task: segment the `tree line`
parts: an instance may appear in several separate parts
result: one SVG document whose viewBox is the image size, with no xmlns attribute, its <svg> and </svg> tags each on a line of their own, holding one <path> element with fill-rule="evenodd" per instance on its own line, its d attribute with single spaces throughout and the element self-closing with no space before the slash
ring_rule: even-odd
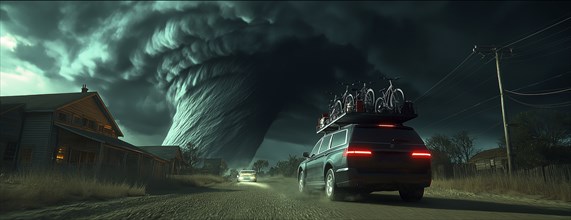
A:
<svg viewBox="0 0 571 220">
<path fill-rule="evenodd" d="M 548 110 L 535 110 L 518 113 L 508 122 L 513 165 L 518 169 L 527 169 L 554 164 L 571 164 L 571 113 L 567 112 Z M 442 134 L 436 134 L 424 141 L 426 145 L 432 152 L 433 156 L 433 163 L 442 164 L 459 164 L 466 163 L 476 154 L 481 151 L 474 146 L 475 137 L 471 136 L 467 131 L 461 131 L 450 136 Z M 498 141 L 498 147 L 505 149 L 505 141 L 502 129 L 501 136 Z"/>
</svg>

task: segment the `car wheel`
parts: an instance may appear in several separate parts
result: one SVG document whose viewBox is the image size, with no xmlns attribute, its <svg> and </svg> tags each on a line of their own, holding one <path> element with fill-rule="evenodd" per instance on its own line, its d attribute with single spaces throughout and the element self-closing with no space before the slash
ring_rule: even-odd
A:
<svg viewBox="0 0 571 220">
<path fill-rule="evenodd" d="M 422 187 L 407 187 L 399 190 L 399 194 L 401 198 L 402 199 L 407 202 L 415 202 L 421 200 L 423 197 L 424 192 L 424 188 Z"/>
<path fill-rule="evenodd" d="M 325 193 L 327 198 L 332 201 L 341 200 L 344 196 L 344 195 L 340 189 L 336 186 L 335 181 L 336 183 L 335 176 L 333 169 L 329 169 L 327 172 L 325 179 L 326 184 L 325 189 Z"/>
<path fill-rule="evenodd" d="M 305 179 L 305 175 L 304 171 L 301 171 L 298 177 L 298 191 L 301 193 L 306 193 L 309 191 L 306 188 L 305 183 L 306 185 Z"/>
</svg>

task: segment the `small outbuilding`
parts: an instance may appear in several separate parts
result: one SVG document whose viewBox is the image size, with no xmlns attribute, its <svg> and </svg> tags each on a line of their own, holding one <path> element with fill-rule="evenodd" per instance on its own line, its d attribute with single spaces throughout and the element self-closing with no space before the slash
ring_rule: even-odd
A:
<svg viewBox="0 0 571 220">
<path fill-rule="evenodd" d="M 496 170 L 500 169 L 503 170 L 507 169 L 507 154 L 505 148 L 495 148 L 480 152 L 474 155 L 468 162 L 474 165 L 477 171 L 490 170 Z"/>
</svg>

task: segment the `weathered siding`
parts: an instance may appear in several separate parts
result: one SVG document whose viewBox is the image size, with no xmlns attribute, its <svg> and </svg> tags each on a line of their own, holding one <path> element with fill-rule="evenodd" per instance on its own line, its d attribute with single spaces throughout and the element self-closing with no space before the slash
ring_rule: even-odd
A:
<svg viewBox="0 0 571 220">
<path fill-rule="evenodd" d="M 26 116 L 24 120 L 24 125 L 22 133 L 20 149 L 22 151 L 27 151 L 29 148 L 31 151 L 31 165 L 34 167 L 46 167 L 50 164 L 52 153 L 50 143 L 50 138 L 52 134 L 53 125 L 52 120 L 52 112 L 47 112 L 45 113 L 26 113 Z"/>
<path fill-rule="evenodd" d="M 23 107 L 20 107 L 4 114 L 0 115 L 0 169 L 13 169 L 15 166 L 15 164 L 21 131 L 23 123 Z"/>
<path fill-rule="evenodd" d="M 98 105 L 96 101 L 96 97 L 90 97 L 65 107 L 55 112 L 56 121 L 62 121 L 58 118 L 59 113 L 64 113 L 68 115 L 67 121 L 65 123 L 72 126 L 82 129 L 100 133 L 99 126 L 112 126 L 113 123 L 104 113 L 105 110 Z M 73 121 L 73 115 L 88 119 L 96 122 L 95 129 L 92 129 L 88 127 L 76 124 Z M 117 137 L 118 131 L 115 131 L 113 137 Z"/>
</svg>

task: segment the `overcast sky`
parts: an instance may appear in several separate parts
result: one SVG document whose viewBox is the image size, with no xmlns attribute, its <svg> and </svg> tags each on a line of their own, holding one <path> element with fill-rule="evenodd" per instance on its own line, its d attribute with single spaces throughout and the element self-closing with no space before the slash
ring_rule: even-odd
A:
<svg viewBox="0 0 571 220">
<path fill-rule="evenodd" d="M 125 135 L 123 139 L 136 145 L 180 144 L 187 140 L 207 146 L 235 143 L 240 136 L 245 141 L 236 145 L 247 154 L 253 149 L 256 158 L 274 161 L 307 152 L 319 137 L 314 131 L 318 115 L 328 110 L 329 90 L 341 94 L 344 89 L 335 83 L 359 80 L 372 81 L 376 91 L 388 85 L 379 79 L 378 72 L 391 77 L 401 77 L 394 85 L 404 90 L 406 100 L 415 100 L 419 117 L 406 124 L 415 128 L 424 139 L 436 133 L 449 134 L 465 130 L 475 137 L 477 147 L 483 149 L 495 147 L 502 134 L 500 104 L 495 64 L 491 57 L 471 53 L 474 45 L 507 45 L 570 16 L 571 3 L 553 2 L 374 2 L 366 3 L 338 2 L 120 2 L 2 2 L 0 7 L 0 41 L 1 45 L 0 92 L 1 96 L 52 93 L 79 92 L 82 84 L 87 84 L 90 90 L 99 92 Z M 512 45 L 514 55 L 502 58 L 501 67 L 505 89 L 528 93 L 569 88 L 571 83 L 571 19 Z M 520 102 L 506 100 L 508 116 L 519 112 L 571 101 L 569 92 L 546 96 L 511 96 Z M 234 153 L 225 148 L 217 148 L 215 153 Z M 462 61 L 466 61 L 455 72 L 449 75 Z M 568 106 L 555 109 L 570 111 Z"/>
</svg>

